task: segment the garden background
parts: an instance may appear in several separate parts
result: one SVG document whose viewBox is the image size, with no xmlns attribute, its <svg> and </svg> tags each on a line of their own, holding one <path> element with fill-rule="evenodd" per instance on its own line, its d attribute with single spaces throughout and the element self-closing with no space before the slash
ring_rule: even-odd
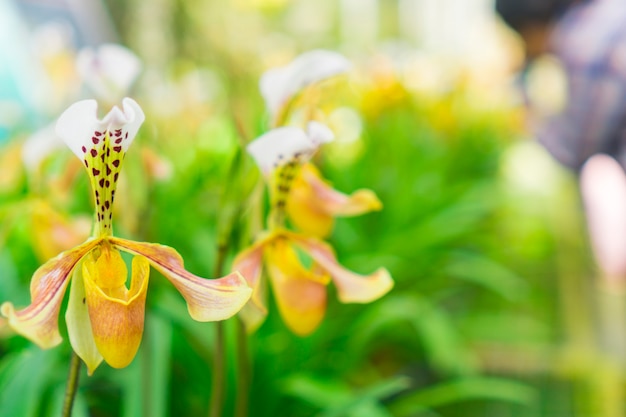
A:
<svg viewBox="0 0 626 417">
<path fill-rule="evenodd" d="M 231 182 L 233 162 L 247 157 L 240 146 L 267 130 L 268 119 L 258 87 L 259 76 L 267 69 L 287 63 L 301 52 L 319 48 L 339 51 L 354 63 L 350 73 L 324 83 L 319 96 L 337 137 L 314 159 L 326 178 L 345 193 L 364 187 L 376 191 L 384 210 L 337 221 L 330 239 L 343 265 L 363 274 L 385 265 L 395 280 L 395 289 L 376 302 L 362 305 L 339 304 L 331 288 L 325 321 L 311 336 L 299 337 L 290 333 L 273 307 L 261 328 L 249 337 L 246 352 L 238 352 L 236 317 L 227 322 L 225 415 L 231 415 L 242 394 L 237 380 L 237 361 L 250 360 L 249 416 L 471 417 L 476 416 L 624 416 L 624 353 L 605 348 L 604 335 L 622 332 L 623 317 L 604 310 L 620 294 L 607 291 L 597 282 L 574 175 L 557 166 L 525 130 L 525 115 L 513 72 L 521 57 L 520 43 L 493 14 L 490 1 L 474 0 L 233 0 L 127 0 L 47 2 L 4 0 L 0 8 L 0 300 L 26 306 L 30 278 L 38 266 L 56 253 L 52 235 L 62 229 L 60 241 L 89 228 L 92 206 L 89 184 L 73 154 L 63 147 L 48 151 L 26 145 L 76 99 L 90 96 L 77 80 L 74 59 L 79 48 L 112 41 L 127 46 L 142 60 L 142 71 L 130 94 L 146 111 L 146 120 L 126 161 L 115 214 L 116 234 L 176 247 L 191 272 L 210 278 L 224 227 L 231 243 L 228 260 L 244 245 L 239 219 L 248 215 L 246 203 L 258 175 L 252 167 Z M 209 408 L 215 336 L 214 323 L 197 323 L 188 317 L 184 301 L 157 272 L 152 270 L 143 343 L 132 365 L 119 371 L 103 365 L 90 378 L 82 370 L 74 416 L 203 416 Z M 71 349 L 68 343 L 43 351 L 1 323 L 0 328 L 0 416 L 56 416 L 61 408 Z"/>
</svg>

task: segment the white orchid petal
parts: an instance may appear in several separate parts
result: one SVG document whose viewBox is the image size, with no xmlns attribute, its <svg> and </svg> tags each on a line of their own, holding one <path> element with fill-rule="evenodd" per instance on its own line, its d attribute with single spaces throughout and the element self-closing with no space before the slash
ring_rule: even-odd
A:
<svg viewBox="0 0 626 417">
<path fill-rule="evenodd" d="M 122 148 L 125 152 L 134 139 L 139 128 L 145 119 L 145 115 L 137 103 L 129 98 L 124 98 L 123 103 L 123 113 L 116 105 L 101 121 L 97 117 L 98 103 L 94 100 L 83 100 L 73 104 L 59 117 L 56 126 L 56 132 L 79 159 L 84 160 L 85 150 L 94 147 L 93 138 L 96 131 L 100 137 L 105 131 L 111 132 L 122 128 L 128 135 L 121 143 Z"/>
<path fill-rule="evenodd" d="M 286 103 L 297 90 L 293 86 L 293 82 L 290 80 L 292 71 L 291 71 L 290 67 L 279 68 L 271 69 L 263 73 L 260 79 L 259 87 L 269 113 L 273 116 L 277 114 L 282 106 Z"/>
<path fill-rule="evenodd" d="M 333 141 L 335 137 L 334 132 L 327 126 L 319 122 L 315 121 L 310 121 L 307 125 L 307 133 L 312 142 L 318 144 L 327 143 Z"/>
<path fill-rule="evenodd" d="M 295 58 L 291 63 L 284 67 L 272 69 L 264 73 L 260 80 L 260 87 L 261 93 L 271 114 L 276 114 L 283 105 L 290 100 L 292 96 L 305 87 L 331 77 L 348 71 L 352 64 L 342 55 L 334 51 L 320 50 L 314 50 L 302 54 Z"/>
<path fill-rule="evenodd" d="M 94 132 L 103 130 L 103 123 L 97 119 L 97 101 L 90 99 L 77 102 L 70 106 L 59 118 L 56 125 L 56 132 L 79 159 L 83 160 L 83 154 L 82 147 L 88 145 Z"/>
<path fill-rule="evenodd" d="M 125 152 L 133 141 L 140 127 L 145 120 L 145 115 L 137 102 L 130 98 L 124 98 L 122 102 L 125 118 L 126 116 L 125 130 L 128 134 L 128 138 L 121 142 L 123 151 Z"/>
<path fill-rule="evenodd" d="M 85 84 L 99 97 L 108 101 L 115 101 L 127 94 L 131 86 L 141 71 L 142 64 L 138 57 L 130 50 L 120 45 L 112 44 L 103 44 L 96 49 L 92 48 L 86 48 L 80 51 L 77 60 L 77 69 Z"/>
<path fill-rule="evenodd" d="M 249 144 L 247 148 L 248 153 L 254 158 L 257 164 L 263 172 L 267 174 L 275 168 L 296 158 L 302 157 L 305 158 L 316 150 L 317 146 L 302 129 L 295 127 L 281 127 L 272 130 L 259 137 Z"/>
</svg>

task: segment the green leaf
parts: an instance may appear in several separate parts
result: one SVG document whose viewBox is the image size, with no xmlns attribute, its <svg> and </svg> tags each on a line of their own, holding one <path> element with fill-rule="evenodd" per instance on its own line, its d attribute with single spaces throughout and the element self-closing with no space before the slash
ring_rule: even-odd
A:
<svg viewBox="0 0 626 417">
<path fill-rule="evenodd" d="M 56 367 L 55 352 L 42 350 L 37 347 L 33 346 L 20 352 L 5 356 L 2 360 L 0 368 L 0 409 L 5 416 L 35 417 L 40 415 L 39 411 L 43 401 L 48 382 L 54 378 L 54 371 Z"/>
<path fill-rule="evenodd" d="M 464 347 L 450 318 L 444 310 L 416 295 L 398 295 L 394 297 L 387 297 L 371 307 L 356 324 L 354 330 L 355 335 L 351 341 L 353 351 L 358 351 L 357 347 L 372 344 L 382 330 L 396 326 L 400 322 L 407 322 L 412 325 L 417 337 L 427 353 L 430 365 L 441 372 L 455 374 L 471 373 L 474 369 L 474 364 L 468 352 Z"/>
<path fill-rule="evenodd" d="M 412 416 L 421 411 L 431 408 L 458 402 L 484 399 L 506 401 L 528 406 L 532 405 L 536 398 L 536 392 L 525 384 L 501 378 L 483 377 L 474 377 L 455 381 L 445 382 L 435 386 L 422 389 L 406 395 L 395 401 L 390 407 L 394 415 L 399 417 Z"/>
<path fill-rule="evenodd" d="M 480 285 L 500 295 L 504 298 L 510 301 L 518 301 L 526 297 L 529 292 L 528 284 L 519 276 L 504 266 L 481 255 L 475 254 L 457 252 L 452 255 L 449 263 L 445 269 L 445 272 L 452 277 Z"/>
</svg>

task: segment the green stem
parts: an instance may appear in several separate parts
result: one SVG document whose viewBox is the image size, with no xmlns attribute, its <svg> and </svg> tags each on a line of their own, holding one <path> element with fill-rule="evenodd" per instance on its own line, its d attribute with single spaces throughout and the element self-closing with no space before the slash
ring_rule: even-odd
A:
<svg viewBox="0 0 626 417">
<path fill-rule="evenodd" d="M 77 390 L 79 378 L 79 374 L 81 365 L 81 360 L 75 352 L 72 352 L 72 356 L 70 364 L 70 368 L 68 376 L 65 397 L 63 404 L 62 417 L 70 417 L 71 415 L 75 397 Z"/>
<path fill-rule="evenodd" d="M 142 392 L 142 403 L 143 415 L 148 416 L 152 416 L 152 378 L 153 378 L 151 366 L 152 361 L 151 354 L 151 334 L 149 333 L 148 316 L 146 313 L 144 324 L 144 331 L 141 349 L 142 349 L 142 355 L 140 364 L 141 366 Z"/>
<path fill-rule="evenodd" d="M 212 389 L 210 398 L 209 417 L 221 417 L 223 408 L 225 387 L 225 347 L 224 322 L 219 320 L 216 324 L 216 334 L 215 349 L 213 361 L 212 383 L 211 385 Z M 229 245 L 227 240 L 218 245 L 214 274 L 215 278 L 221 276 Z"/>
<path fill-rule="evenodd" d="M 248 347 L 247 340 L 248 336 L 244 325 L 241 320 L 237 320 L 237 388 L 236 393 L 237 399 L 235 407 L 234 417 L 245 417 L 248 415 L 249 393 L 249 387 L 251 376 L 250 360 L 248 352 Z"/>
</svg>

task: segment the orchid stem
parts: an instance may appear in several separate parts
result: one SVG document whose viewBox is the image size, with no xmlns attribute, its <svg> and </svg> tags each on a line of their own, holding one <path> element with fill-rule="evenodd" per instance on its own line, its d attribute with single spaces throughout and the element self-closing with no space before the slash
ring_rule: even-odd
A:
<svg viewBox="0 0 626 417">
<path fill-rule="evenodd" d="M 77 390 L 79 378 L 79 374 L 81 365 L 81 360 L 75 352 L 72 352 L 72 356 L 71 360 L 66 389 L 65 396 L 63 404 L 62 417 L 71 417 L 74 402 Z"/>
<path fill-rule="evenodd" d="M 210 398 L 209 417 L 221 417 L 224 402 L 225 370 L 225 339 L 224 322 L 219 320 L 216 324 L 216 334 L 215 349 L 213 361 L 212 384 L 212 389 Z M 227 239 L 218 244 L 214 273 L 215 278 L 221 276 L 229 245 Z"/>
<path fill-rule="evenodd" d="M 246 417 L 248 414 L 249 395 L 250 373 L 250 361 L 248 353 L 248 347 L 247 340 L 248 336 L 244 325 L 241 320 L 237 320 L 237 389 L 236 391 L 237 399 L 235 407 L 234 417 Z"/>
</svg>

